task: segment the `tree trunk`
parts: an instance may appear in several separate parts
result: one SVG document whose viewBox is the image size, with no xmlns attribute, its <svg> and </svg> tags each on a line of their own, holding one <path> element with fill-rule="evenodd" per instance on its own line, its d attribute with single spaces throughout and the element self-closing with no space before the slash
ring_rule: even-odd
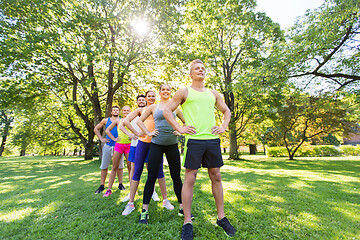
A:
<svg viewBox="0 0 360 240">
<path fill-rule="evenodd" d="M 89 160 L 93 159 L 93 150 L 94 144 L 95 143 L 92 142 L 88 143 L 84 145 L 85 149 L 85 160 Z"/>
<path fill-rule="evenodd" d="M 0 155 L 1 157 L 4 151 L 7 139 L 8 134 L 9 136 L 10 126 L 11 122 L 12 124 L 13 118 L 12 116 L 8 117 L 6 111 L 1 111 L 0 114 L 0 116 L 2 124 L 4 124 L 2 139 L 2 141 L 0 149 Z"/>
<path fill-rule="evenodd" d="M 21 156 L 25 156 L 25 150 L 21 150 L 20 155 Z"/>
<path fill-rule="evenodd" d="M 0 155 L 1 157 L 4 151 L 7 138 L 7 135 L 4 134 L 3 138 L 2 136 L 2 141 L 0 149 Z"/>
<path fill-rule="evenodd" d="M 249 147 L 250 153 L 251 155 L 255 155 L 257 151 L 256 146 L 255 144 L 250 144 Z"/>
<path fill-rule="evenodd" d="M 229 124 L 229 136 L 230 144 L 229 151 L 229 155 L 231 159 L 238 159 L 238 148 L 237 144 L 236 129 L 232 127 L 230 127 L 234 124 Z"/>
</svg>

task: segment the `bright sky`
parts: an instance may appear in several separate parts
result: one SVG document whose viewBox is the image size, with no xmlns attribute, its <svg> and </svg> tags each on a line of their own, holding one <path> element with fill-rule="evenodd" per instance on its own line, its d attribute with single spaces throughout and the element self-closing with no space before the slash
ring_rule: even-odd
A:
<svg viewBox="0 0 360 240">
<path fill-rule="evenodd" d="M 312 10 L 320 6 L 326 1 L 323 0 L 257 0 L 257 7 L 254 11 L 260 12 L 264 12 L 275 22 L 279 23 L 282 29 L 289 28 L 295 23 L 296 17 L 301 16 L 305 14 L 306 10 L 310 9 Z"/>
</svg>

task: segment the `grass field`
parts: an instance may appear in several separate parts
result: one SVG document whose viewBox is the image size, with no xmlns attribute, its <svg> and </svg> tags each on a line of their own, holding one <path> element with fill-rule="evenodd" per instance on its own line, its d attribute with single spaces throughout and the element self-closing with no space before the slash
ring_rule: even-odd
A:
<svg viewBox="0 0 360 240">
<path fill-rule="evenodd" d="M 137 223 L 139 217 L 146 174 L 143 175 L 135 205 L 137 209 L 128 216 L 120 215 L 126 204 L 120 201 L 128 192 L 129 187 L 126 170 L 124 175 L 125 191 L 115 190 L 108 199 L 94 193 L 99 184 L 100 173 L 99 168 L 99 160 L 85 161 L 79 158 L 69 157 L 47 157 L 12 157 L 0 158 L 1 185 L 0 192 L 0 239 L 179 239 L 183 219 L 177 215 L 177 210 L 169 211 L 161 207 L 161 203 L 151 202 L 149 223 L 146 227 Z M 235 239 L 360 239 L 360 157 L 308 158 L 299 158 L 293 162 L 282 158 L 267 158 L 258 156 L 245 156 L 243 161 L 225 161 L 225 166 L 221 169 L 225 196 L 225 213 L 238 231 Z M 197 217 L 194 221 L 194 239 L 227 239 L 221 228 L 215 226 L 216 218 L 216 210 L 207 173 L 204 169 L 199 171 L 198 178 L 194 191 L 193 214 Z M 178 208 L 167 166 L 166 172 L 169 200 Z M 160 195 L 158 184 L 157 191 Z"/>
</svg>

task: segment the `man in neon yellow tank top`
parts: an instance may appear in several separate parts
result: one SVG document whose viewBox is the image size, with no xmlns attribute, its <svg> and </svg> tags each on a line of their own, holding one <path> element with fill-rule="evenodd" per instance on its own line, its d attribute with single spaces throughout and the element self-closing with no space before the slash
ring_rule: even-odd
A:
<svg viewBox="0 0 360 240">
<path fill-rule="evenodd" d="M 192 80 L 190 87 L 179 89 L 174 96 L 164 108 L 163 114 L 166 119 L 173 128 L 182 134 L 186 134 L 186 140 L 184 157 L 185 177 L 182 192 L 182 196 L 184 215 L 184 223 L 181 234 L 181 239 L 193 239 L 193 228 L 191 218 L 191 207 L 193 195 L 193 189 L 196 179 L 196 174 L 201 166 L 208 168 L 208 173 L 212 183 L 212 191 L 215 199 L 218 217 L 217 224 L 222 227 L 227 235 L 231 237 L 235 235 L 236 229 L 233 227 L 225 216 L 224 209 L 223 190 L 221 178 L 220 168 L 223 164 L 220 145 L 220 140 L 218 135 L 224 133 L 230 121 L 231 113 L 221 96 L 217 91 L 208 89 L 204 87 L 205 71 L 205 67 L 202 61 L 198 59 L 191 62 L 190 67 L 190 76 Z M 172 112 L 180 105 L 182 105 L 182 110 L 184 115 L 186 126 L 181 126 L 173 119 Z M 214 110 L 215 105 L 223 114 L 223 120 L 221 126 L 216 126 Z"/>
</svg>

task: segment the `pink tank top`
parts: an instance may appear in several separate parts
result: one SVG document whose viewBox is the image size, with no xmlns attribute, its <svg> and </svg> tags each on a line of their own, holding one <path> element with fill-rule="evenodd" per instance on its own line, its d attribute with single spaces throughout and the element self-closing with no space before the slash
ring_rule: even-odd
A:
<svg viewBox="0 0 360 240">
<path fill-rule="evenodd" d="M 150 115 L 144 122 L 144 124 L 149 131 L 151 132 L 155 130 L 155 125 L 153 115 Z M 141 142 L 151 143 L 151 137 L 150 137 L 146 135 L 144 136 L 146 137 L 139 137 L 139 140 L 143 141 Z"/>
</svg>

